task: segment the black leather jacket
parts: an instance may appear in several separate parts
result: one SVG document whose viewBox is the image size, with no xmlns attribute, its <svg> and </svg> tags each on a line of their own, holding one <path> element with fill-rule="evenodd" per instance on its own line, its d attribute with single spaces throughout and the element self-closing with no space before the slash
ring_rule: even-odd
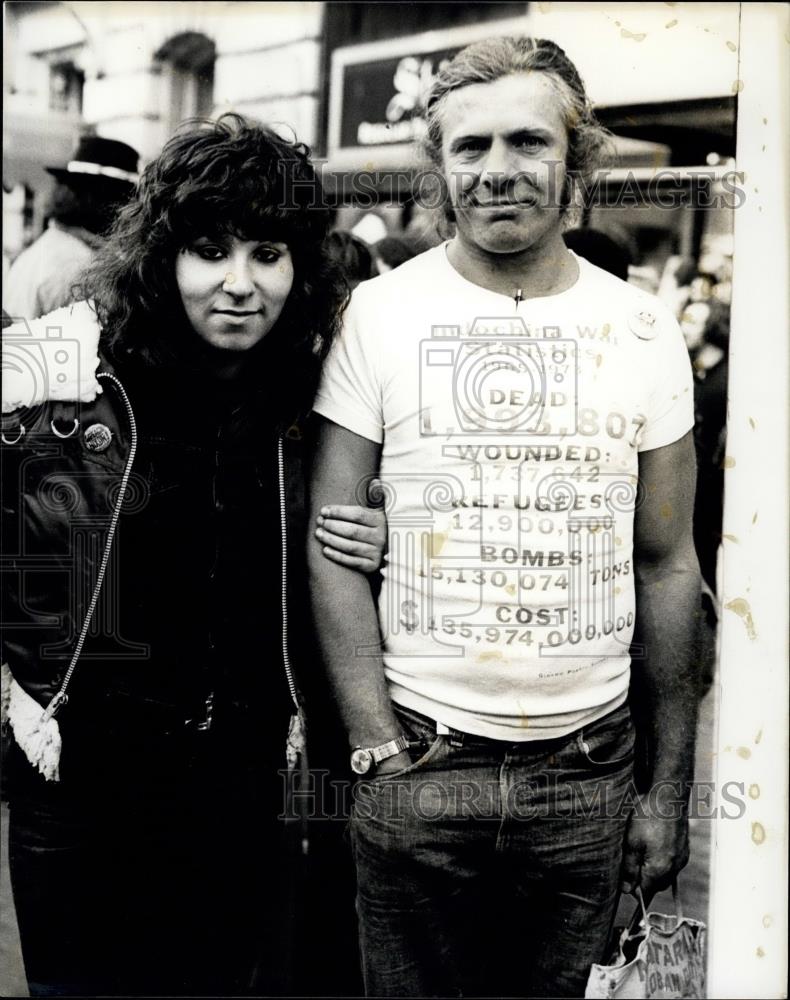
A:
<svg viewBox="0 0 790 1000">
<path fill-rule="evenodd" d="M 122 706 L 151 708 L 145 724 L 173 728 L 210 725 L 217 702 L 255 709 L 259 719 L 288 717 L 300 703 L 294 663 L 314 657 L 307 612 L 306 575 L 300 567 L 305 527 L 300 432 L 295 428 L 278 435 L 262 391 L 217 400 L 215 383 L 113 366 L 103 357 L 96 374 L 103 392 L 87 402 L 49 400 L 4 418 L 2 443 L 4 659 L 17 683 L 43 707 L 52 706 L 65 733 Z M 294 637 L 289 629 L 289 616 L 300 621 Z"/>
</svg>

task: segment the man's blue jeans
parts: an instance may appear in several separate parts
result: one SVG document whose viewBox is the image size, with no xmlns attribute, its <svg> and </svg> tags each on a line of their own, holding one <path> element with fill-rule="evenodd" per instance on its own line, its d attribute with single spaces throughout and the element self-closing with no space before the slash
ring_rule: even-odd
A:
<svg viewBox="0 0 790 1000">
<path fill-rule="evenodd" d="M 393 775 L 376 776 L 357 785 L 350 829 L 358 874 L 358 908 L 365 988 L 368 996 L 582 996 L 591 964 L 602 960 L 617 906 L 623 839 L 633 792 L 634 729 L 627 704 L 587 727 L 561 739 L 509 743 L 458 734 L 436 736 L 436 725 L 416 713 L 397 708 L 405 732 L 412 740 L 412 766 Z"/>
</svg>

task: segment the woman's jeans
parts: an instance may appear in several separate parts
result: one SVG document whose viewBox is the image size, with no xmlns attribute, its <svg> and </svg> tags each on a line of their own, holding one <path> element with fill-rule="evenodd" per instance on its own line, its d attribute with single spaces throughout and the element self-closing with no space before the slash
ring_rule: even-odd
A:
<svg viewBox="0 0 790 1000">
<path fill-rule="evenodd" d="M 393 775 L 376 776 L 358 784 L 350 824 L 358 877 L 358 908 L 365 987 L 368 996 L 582 996 L 591 964 L 602 960 L 617 906 L 623 841 L 633 790 L 634 729 L 627 704 L 566 738 L 512 744 L 461 734 L 437 735 L 435 724 L 414 712 L 396 707 L 405 732 L 412 741 L 412 766 Z"/>
<path fill-rule="evenodd" d="M 15 745 L 10 748 L 9 771 L 11 877 L 27 976 L 33 996 L 281 995 L 292 991 L 288 982 L 288 957 L 295 944 L 287 903 L 289 864 L 283 844 L 281 784 L 273 751 L 256 755 L 251 745 L 219 730 L 131 743 L 113 733 L 114 740 L 92 740 L 89 758 L 60 783 L 48 783 L 32 769 Z"/>
</svg>

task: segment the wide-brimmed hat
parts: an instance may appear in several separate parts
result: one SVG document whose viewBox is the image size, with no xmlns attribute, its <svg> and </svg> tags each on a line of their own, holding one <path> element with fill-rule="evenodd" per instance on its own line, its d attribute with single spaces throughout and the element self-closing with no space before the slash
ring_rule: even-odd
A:
<svg viewBox="0 0 790 1000">
<path fill-rule="evenodd" d="M 121 141 L 95 136 L 85 136 L 80 139 L 72 158 L 64 167 L 45 167 L 47 171 L 59 180 L 64 181 L 78 177 L 100 177 L 135 185 L 139 178 L 138 171 L 139 155 L 135 149 Z"/>
</svg>

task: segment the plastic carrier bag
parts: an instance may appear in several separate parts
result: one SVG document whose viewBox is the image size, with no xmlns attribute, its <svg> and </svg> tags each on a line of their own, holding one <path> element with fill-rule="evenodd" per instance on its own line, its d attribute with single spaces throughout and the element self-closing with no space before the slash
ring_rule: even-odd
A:
<svg viewBox="0 0 790 1000">
<path fill-rule="evenodd" d="M 590 1000 L 594 998 L 632 998 L 636 1000 L 682 998 L 701 1000 L 705 997 L 705 952 L 706 926 L 703 922 L 684 917 L 675 882 L 672 887 L 676 916 L 646 912 L 641 892 L 637 890 L 639 904 L 629 926 L 622 931 L 610 964 L 592 966 L 584 996 Z"/>
</svg>

